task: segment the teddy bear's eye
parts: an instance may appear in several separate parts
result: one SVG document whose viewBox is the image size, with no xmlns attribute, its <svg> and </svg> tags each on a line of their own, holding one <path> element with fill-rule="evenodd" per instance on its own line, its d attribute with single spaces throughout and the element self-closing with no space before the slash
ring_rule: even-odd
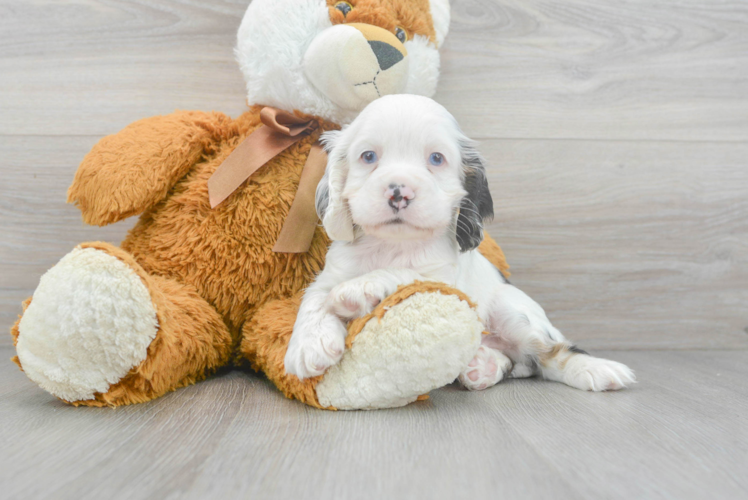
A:
<svg viewBox="0 0 748 500">
<path fill-rule="evenodd" d="M 346 15 L 352 10 L 352 6 L 350 3 L 346 2 L 337 2 L 339 3 L 335 4 L 335 9 L 336 9 L 343 13 L 344 16 L 348 16 Z"/>
<path fill-rule="evenodd" d="M 404 43 L 408 40 L 408 36 L 406 32 L 403 28 L 398 26 L 395 31 L 395 34 L 398 39 L 401 43 Z"/>
</svg>

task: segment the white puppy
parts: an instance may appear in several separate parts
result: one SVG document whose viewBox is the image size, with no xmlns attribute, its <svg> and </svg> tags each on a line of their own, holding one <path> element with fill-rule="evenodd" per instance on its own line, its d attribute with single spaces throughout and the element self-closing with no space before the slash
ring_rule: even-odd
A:
<svg viewBox="0 0 748 500">
<path fill-rule="evenodd" d="M 444 282 L 463 291 L 473 299 L 488 333 L 475 357 L 458 378 L 469 389 L 486 389 L 508 376 L 525 377 L 535 374 L 584 390 L 603 391 L 623 388 L 636 380 L 628 366 L 609 360 L 593 357 L 571 345 L 549 321 L 541 307 L 521 291 L 510 284 L 493 265 L 476 250 L 482 239 L 483 220 L 494 215 L 482 158 L 447 110 L 429 98 L 409 95 L 391 95 L 372 101 L 350 125 L 339 132 L 329 132 L 322 138 L 330 155 L 326 173 L 317 190 L 317 208 L 328 235 L 333 239 L 323 271 L 305 293 L 285 359 L 285 371 L 302 379 L 322 374 L 329 367 L 338 362 L 343 355 L 347 321 L 365 314 L 399 287 L 417 280 Z"/>
</svg>

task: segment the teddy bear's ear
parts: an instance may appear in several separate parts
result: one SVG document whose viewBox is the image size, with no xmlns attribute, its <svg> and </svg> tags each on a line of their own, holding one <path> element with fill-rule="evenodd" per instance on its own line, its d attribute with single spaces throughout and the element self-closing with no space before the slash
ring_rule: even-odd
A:
<svg viewBox="0 0 748 500">
<path fill-rule="evenodd" d="M 328 163 L 323 177 L 317 187 L 315 203 L 317 212 L 329 237 L 335 241 L 352 241 L 354 237 L 354 230 L 350 212 L 347 204 L 342 195 L 347 178 L 348 168 L 345 148 L 342 142 L 343 133 L 339 131 L 330 131 L 323 134 L 321 141 L 328 155 Z"/>
<path fill-rule="evenodd" d="M 448 33 L 450 21 L 450 7 L 449 0 L 430 0 L 430 9 L 432 20 L 436 35 L 437 44 L 440 49 Z"/>
</svg>

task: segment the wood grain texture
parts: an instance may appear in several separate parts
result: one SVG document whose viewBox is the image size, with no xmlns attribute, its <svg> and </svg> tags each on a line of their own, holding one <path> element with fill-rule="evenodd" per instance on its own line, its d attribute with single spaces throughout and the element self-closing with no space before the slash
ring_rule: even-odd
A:
<svg viewBox="0 0 748 500">
<path fill-rule="evenodd" d="M 235 115 L 245 110 L 244 84 L 233 55 L 236 33 L 248 0 L 195 2 L 187 1 L 72 0 L 63 2 L 46 0 L 1 0 L 0 8 L 0 108 L 2 115 L 0 134 L 20 135 L 93 135 L 98 137 L 115 132 L 135 120 L 180 109 L 219 110 Z"/>
<path fill-rule="evenodd" d="M 748 457 L 748 429 L 743 418 L 748 409 L 748 356 L 747 352 L 601 352 L 635 367 L 641 382 L 631 390 L 615 393 L 586 393 L 555 383 L 531 379 L 509 381 L 484 392 L 470 393 L 453 385 L 431 393 L 431 399 L 401 409 L 370 412 L 323 412 L 283 398 L 265 379 L 234 371 L 147 404 L 115 409 L 70 408 L 38 389 L 11 365 L 0 364 L 0 443 L 0 480 L 5 498 L 372 498 L 515 498 L 650 499 L 745 498 L 748 488 L 744 467 Z M 5 358 L 12 350 L 0 347 L 0 355 Z"/>
<path fill-rule="evenodd" d="M 445 44 L 442 78 L 436 98 L 454 112 L 471 136 L 496 138 L 540 138 L 744 141 L 748 140 L 748 2 L 692 0 L 669 2 L 598 0 L 467 0 L 453 2 L 452 31 Z"/>
<path fill-rule="evenodd" d="M 748 137 L 748 2 L 693 0 L 666 2 L 598 0 L 462 0 L 454 2 L 452 27 L 443 52 L 443 75 L 437 99 L 452 109 L 470 134 L 478 137 L 745 141 Z M 108 134 L 141 117 L 184 109 L 216 109 L 236 114 L 243 109 L 243 82 L 233 60 L 232 48 L 246 0 L 201 2 L 98 0 L 50 1 L 3 0 L 0 9 L 0 104 L 6 118 L 0 125 L 0 134 Z"/>
<path fill-rule="evenodd" d="M 512 281 L 544 306 L 555 325 L 582 346 L 593 348 L 707 348 L 748 347 L 748 223 L 748 144 L 630 141 L 485 140 L 481 145 L 491 165 L 489 177 L 497 215 L 488 230 L 502 244 L 513 271 Z"/>
</svg>

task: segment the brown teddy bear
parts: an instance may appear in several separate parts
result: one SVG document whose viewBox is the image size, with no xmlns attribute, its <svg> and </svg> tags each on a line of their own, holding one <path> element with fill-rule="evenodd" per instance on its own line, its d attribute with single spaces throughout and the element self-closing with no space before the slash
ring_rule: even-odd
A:
<svg viewBox="0 0 748 500">
<path fill-rule="evenodd" d="M 235 120 L 218 112 L 182 112 L 141 120 L 100 141 L 82 162 L 68 193 L 68 201 L 78 205 L 87 224 L 106 225 L 140 213 L 140 219 L 119 247 L 101 242 L 82 243 L 45 274 L 12 331 L 19 365 L 31 379 L 56 397 L 76 405 L 113 406 L 148 401 L 174 389 L 199 381 L 225 365 L 247 363 L 266 374 L 287 396 L 323 408 L 372 408 L 401 406 L 453 380 L 478 349 L 482 327 L 467 296 L 445 285 L 418 283 L 400 289 L 367 316 L 351 322 L 347 344 L 349 348 L 340 363 L 318 378 L 302 381 L 284 372 L 283 361 L 303 289 L 323 266 L 329 242 L 308 201 L 324 168 L 324 155 L 315 144 L 321 133 L 349 122 L 370 100 L 391 93 L 434 94 L 439 72 L 439 52 L 449 24 L 449 0 L 352 0 L 348 2 L 317 0 L 253 0 L 239 30 L 236 54 L 247 83 L 249 110 Z M 480 248 L 502 271 L 507 267 L 499 247 L 488 237 Z"/>
</svg>

